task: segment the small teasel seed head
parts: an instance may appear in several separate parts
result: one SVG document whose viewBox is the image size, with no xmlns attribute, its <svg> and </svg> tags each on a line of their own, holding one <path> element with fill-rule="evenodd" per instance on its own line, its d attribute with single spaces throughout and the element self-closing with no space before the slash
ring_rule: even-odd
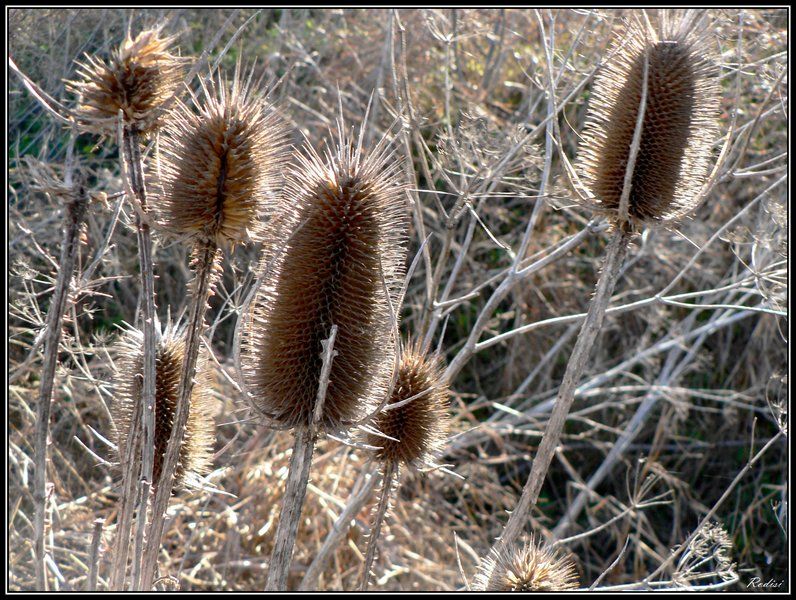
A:
<svg viewBox="0 0 796 600">
<path fill-rule="evenodd" d="M 593 200 L 592 208 L 614 219 L 618 218 L 625 176 L 642 98 L 644 67 L 647 62 L 647 93 L 640 143 L 633 170 L 628 207 L 629 222 L 637 227 L 664 224 L 679 219 L 696 208 L 708 176 L 712 156 L 711 147 L 719 132 L 718 123 L 720 100 L 717 65 L 707 36 L 708 30 L 696 12 L 670 14 L 667 10 L 654 27 L 638 18 L 631 19 L 609 50 L 607 61 L 595 78 L 577 163 L 579 174 Z"/>
<path fill-rule="evenodd" d="M 287 125 L 262 94 L 252 88 L 251 75 L 245 80 L 240 78 L 239 65 L 231 83 L 218 78 L 203 86 L 201 98 L 193 97 L 190 105 L 180 102 L 171 113 L 165 127 L 157 160 L 151 163 L 155 207 L 159 224 L 167 233 L 196 242 L 210 242 L 227 248 L 250 240 L 259 241 L 262 233 L 261 220 L 274 209 L 276 196 L 288 156 L 289 142 Z"/>
<path fill-rule="evenodd" d="M 80 126 L 87 131 L 116 136 L 118 113 L 122 109 L 125 124 L 133 127 L 142 134 L 148 134 L 158 129 L 161 123 L 160 106 L 174 94 L 181 82 L 184 74 L 185 59 L 170 53 L 170 49 L 177 36 L 161 37 L 162 25 L 141 32 L 133 39 L 128 36 L 107 62 L 95 56 L 86 55 L 84 61 L 77 63 L 77 80 L 65 82 L 68 88 L 79 96 L 77 120 Z"/>
<path fill-rule="evenodd" d="M 250 403 L 259 413 L 286 427 L 309 426 L 312 422 L 322 366 L 322 342 L 329 337 L 332 325 L 338 326 L 328 386 L 319 425 L 326 430 L 339 430 L 370 412 L 387 393 L 393 368 L 397 306 L 404 275 L 408 222 L 404 182 L 399 160 L 395 157 L 387 135 L 366 155 L 354 144 L 339 121 L 336 149 L 328 149 L 324 160 L 307 144 L 305 154 L 297 155 L 297 165 L 289 169 L 284 199 L 269 226 L 261 269 L 262 285 L 253 304 L 252 318 L 243 336 L 242 365 Z"/>
<path fill-rule="evenodd" d="M 401 355 L 396 380 L 389 400 L 384 409 L 375 418 L 372 425 L 375 429 L 397 441 L 372 434 L 368 435 L 367 444 L 377 447 L 376 456 L 381 461 L 409 465 L 428 464 L 440 453 L 449 430 L 449 389 L 444 380 L 441 360 L 438 356 L 423 353 L 418 343 L 408 343 Z M 394 408 L 389 407 L 405 401 L 407 403 Z"/>
<path fill-rule="evenodd" d="M 189 414 L 175 475 L 175 487 L 194 483 L 195 476 L 206 474 L 212 462 L 212 452 L 215 439 L 215 427 L 210 404 L 210 395 L 212 383 L 207 352 L 204 348 L 200 353 L 196 368 L 195 383 L 191 397 Z M 159 479 L 175 415 L 179 384 L 185 350 L 185 339 L 171 326 L 167 326 L 164 332 L 156 331 L 155 445 L 153 477 L 153 488 Z M 143 366 L 143 335 L 139 330 L 131 329 L 124 334 L 117 347 L 116 400 L 114 414 L 121 460 L 125 460 L 127 439 L 136 405 L 142 402 Z"/>
<path fill-rule="evenodd" d="M 473 589 L 479 591 L 516 592 L 532 592 L 572 590 L 578 587 L 578 577 L 574 563 L 568 558 L 560 554 L 545 543 L 532 540 L 521 547 L 496 553 L 493 551 L 485 558 L 473 583 Z"/>
</svg>

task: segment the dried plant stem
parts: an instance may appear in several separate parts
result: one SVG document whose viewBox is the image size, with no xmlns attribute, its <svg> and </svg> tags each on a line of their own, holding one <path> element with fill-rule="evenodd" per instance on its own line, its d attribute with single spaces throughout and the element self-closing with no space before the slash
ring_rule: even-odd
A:
<svg viewBox="0 0 796 600">
<path fill-rule="evenodd" d="M 193 389 L 203 324 L 213 278 L 214 268 L 218 248 L 215 242 L 207 241 L 196 252 L 197 267 L 193 287 L 186 335 L 184 360 L 180 380 L 177 403 L 169 439 L 159 479 L 155 484 L 155 491 L 152 510 L 152 516 L 148 531 L 146 548 L 143 554 L 140 587 L 144 590 L 151 590 L 157 565 L 157 557 L 165 522 L 165 516 L 172 489 L 190 408 L 190 400 Z"/>
<path fill-rule="evenodd" d="M 334 344 L 338 329 L 337 325 L 332 325 L 328 339 L 322 342 L 322 365 L 315 409 L 313 415 L 313 423 L 309 426 L 296 427 L 294 445 L 289 468 L 289 472 L 273 549 L 270 561 L 265 591 L 286 591 L 287 579 L 301 512 L 306 494 L 310 466 L 315 443 L 315 429 L 320 418 L 328 387 L 332 363 L 335 355 Z"/>
<path fill-rule="evenodd" d="M 598 333 L 601 329 L 606 309 L 614 289 L 622 263 L 627 252 L 629 242 L 632 234 L 628 228 L 618 225 L 606 252 L 604 266 L 596 287 L 595 293 L 571 355 L 550 417 L 536 455 L 533 461 L 531 472 L 522 493 L 520 500 L 511 515 L 501 536 L 493 548 L 495 552 L 507 550 L 520 534 L 531 511 L 536 503 L 566 420 L 574 400 L 574 393 Z"/>
<path fill-rule="evenodd" d="M 349 529 L 351 522 L 362 509 L 370 498 L 378 478 L 373 474 L 365 475 L 364 483 L 360 487 L 349 499 L 344 509 L 335 521 L 321 547 L 306 572 L 299 586 L 299 591 L 308 591 L 316 589 L 318 580 L 333 552 L 337 548 Z"/>
<path fill-rule="evenodd" d="M 143 536 L 149 494 L 136 494 L 136 477 L 140 475 L 140 480 L 151 482 L 154 462 L 155 392 L 155 306 L 151 230 L 146 217 L 147 199 L 140 145 L 140 137 L 135 125 L 125 125 L 120 135 L 122 151 L 122 170 L 136 209 L 136 219 L 140 267 L 142 283 L 141 294 L 141 316 L 143 323 L 143 355 L 141 407 L 134 412 L 139 416 L 134 421 L 140 419 L 141 445 L 141 472 L 137 474 L 138 456 L 138 424 L 134 422 L 128 441 L 128 455 L 124 458 L 126 467 L 123 474 L 123 490 L 114 550 L 114 564 L 111 583 L 112 589 L 123 589 L 128 555 L 134 503 L 138 517 L 136 538 Z M 135 563 L 141 559 L 140 553 L 133 557 Z M 134 565 L 133 572 L 139 573 L 138 565 Z"/>
<path fill-rule="evenodd" d="M 395 476 L 397 465 L 393 460 L 385 464 L 382 480 L 382 492 L 375 516 L 375 520 L 369 537 L 362 577 L 360 587 L 360 591 L 367 591 L 370 574 L 370 570 L 374 559 L 380 530 L 389 505 L 389 498 L 392 486 L 393 477 Z"/>
<path fill-rule="evenodd" d="M 62 326 L 62 321 L 69 293 L 69 286 L 74 268 L 79 242 L 79 232 L 86 213 L 88 202 L 88 195 L 82 184 L 72 185 L 72 173 L 70 164 L 65 178 L 67 185 L 74 189 L 66 205 L 60 263 L 53 296 L 46 320 L 44 340 L 44 357 L 36 413 L 36 426 L 34 442 L 34 463 L 35 467 L 34 486 L 35 513 L 34 518 L 34 534 L 36 557 L 35 563 L 37 588 L 42 591 L 46 591 L 45 550 L 46 475 L 47 443 L 53 386 Z M 70 156 L 74 141 L 74 135 L 70 140 Z"/>
<path fill-rule="evenodd" d="M 94 521 L 94 526 L 92 534 L 92 539 L 89 552 L 89 572 L 86 591 L 96 591 L 97 585 L 99 566 L 99 550 L 104 522 L 101 518 Z"/>
</svg>

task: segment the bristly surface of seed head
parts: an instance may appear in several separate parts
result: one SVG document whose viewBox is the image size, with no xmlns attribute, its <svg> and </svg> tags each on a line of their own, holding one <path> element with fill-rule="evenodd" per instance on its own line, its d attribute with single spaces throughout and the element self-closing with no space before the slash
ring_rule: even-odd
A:
<svg viewBox="0 0 796 600">
<path fill-rule="evenodd" d="M 115 137 L 119 110 L 123 111 L 125 123 L 135 127 L 138 132 L 146 134 L 156 130 L 161 124 L 158 108 L 178 90 L 184 73 L 185 60 L 170 53 L 170 48 L 177 36 L 160 37 L 162 26 L 140 32 L 135 39 L 127 37 L 118 50 L 114 51 L 108 62 L 87 54 L 84 62 L 78 63 L 78 80 L 66 82 L 68 88 L 79 95 L 78 122 L 86 131 L 107 134 Z"/>
<path fill-rule="evenodd" d="M 196 382 L 192 392 L 188 419 L 179 457 L 174 486 L 193 483 L 194 475 L 205 475 L 212 462 L 212 452 L 215 439 L 215 427 L 210 405 L 210 395 L 212 380 L 209 370 L 207 351 L 203 350 L 197 363 Z M 179 383 L 185 349 L 184 339 L 172 327 L 167 327 L 165 332 L 159 335 L 156 347 L 155 440 L 153 487 L 159 480 L 175 414 Z M 120 458 L 125 461 L 127 439 L 136 405 L 142 401 L 143 345 L 143 335 L 138 330 L 130 330 L 120 342 L 118 349 L 115 414 Z"/>
<path fill-rule="evenodd" d="M 284 121 L 262 96 L 250 88 L 250 80 L 242 83 L 237 69 L 232 84 L 220 81 L 203 87 L 203 99 L 193 98 L 194 109 L 181 102 L 170 115 L 160 145 L 160 153 L 152 168 L 156 200 L 152 203 L 157 212 L 159 224 L 170 234 L 195 241 L 211 241 L 220 246 L 230 247 L 249 240 L 260 240 L 262 231 L 261 219 L 274 209 L 276 195 L 288 155 L 288 129 Z"/>
<path fill-rule="evenodd" d="M 696 12 L 662 16 L 656 29 L 637 19 L 629 22 L 623 35 L 614 42 L 605 64 L 597 76 L 591 95 L 578 163 L 582 180 L 593 197 L 593 208 L 611 217 L 617 216 L 642 96 L 645 59 L 648 66 L 647 92 L 640 144 L 633 171 L 628 207 L 629 221 L 636 226 L 663 224 L 680 218 L 694 209 L 707 178 L 711 160 L 711 147 L 718 134 L 719 93 L 717 64 L 713 59 L 705 27 L 699 24 Z"/>
<path fill-rule="evenodd" d="M 329 337 L 332 325 L 338 326 L 329 383 L 319 425 L 328 430 L 338 430 L 374 409 L 386 395 L 393 370 L 397 305 L 405 269 L 408 216 L 401 169 L 386 136 L 365 158 L 339 125 L 338 147 L 323 160 L 307 145 L 307 155 L 298 156 L 298 166 L 291 169 L 279 211 L 271 223 L 261 270 L 262 286 L 255 300 L 251 321 L 244 335 L 243 369 L 250 402 L 260 413 L 281 424 L 292 427 L 311 424 L 322 365 L 322 342 Z"/>
<path fill-rule="evenodd" d="M 380 448 L 375 454 L 381 461 L 409 465 L 429 464 L 441 450 L 449 430 L 449 390 L 444 381 L 440 357 L 423 354 L 418 344 L 409 344 L 403 351 L 398 367 L 398 372 L 391 396 L 385 408 L 376 416 L 372 425 L 376 430 L 399 441 L 392 440 L 372 434 L 368 435 L 367 444 Z M 390 407 L 404 401 L 408 402 L 394 409 Z"/>
<path fill-rule="evenodd" d="M 477 591 L 518 592 L 535 592 L 572 590 L 578 587 L 578 578 L 574 562 L 551 548 L 548 544 L 531 539 L 529 543 L 517 549 L 496 554 L 492 551 L 484 560 L 473 583 L 473 589 Z"/>
</svg>

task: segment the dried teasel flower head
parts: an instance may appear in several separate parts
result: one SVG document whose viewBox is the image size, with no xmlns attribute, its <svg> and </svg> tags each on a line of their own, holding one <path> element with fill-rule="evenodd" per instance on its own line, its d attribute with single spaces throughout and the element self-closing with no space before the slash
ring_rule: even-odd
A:
<svg viewBox="0 0 796 600">
<path fill-rule="evenodd" d="M 513 550 L 504 550 L 497 553 L 493 551 L 485 558 L 473 583 L 473 589 L 479 591 L 522 592 L 571 590 L 578 587 L 578 578 L 574 563 L 569 559 L 560 554 L 545 542 L 537 542 L 532 538 L 527 544 Z"/>
<path fill-rule="evenodd" d="M 274 208 L 276 192 L 282 181 L 282 172 L 288 157 L 288 126 L 259 91 L 259 85 L 252 83 L 253 68 L 245 80 L 241 79 L 239 62 L 231 83 L 218 78 L 202 85 L 202 98 L 192 97 L 192 107 L 180 101 L 170 115 L 160 145 L 158 159 L 152 163 L 155 199 L 153 203 L 160 226 L 168 233 L 197 242 L 211 242 L 218 246 L 232 247 L 238 243 L 261 238 L 261 218 Z"/>
<path fill-rule="evenodd" d="M 175 475 L 175 486 L 196 484 L 196 477 L 206 474 L 212 462 L 212 452 L 215 439 L 215 427 L 210 405 L 210 394 L 212 383 L 207 352 L 205 348 L 200 353 L 196 371 L 195 382 L 191 397 L 189 414 Z M 153 486 L 159 479 L 170 435 L 177 402 L 179 382 L 185 350 L 185 337 L 171 325 L 167 325 L 163 332 L 156 326 L 155 450 L 154 457 Z M 143 334 L 135 329 L 129 329 L 117 345 L 116 400 L 114 414 L 118 436 L 118 444 L 121 460 L 125 460 L 127 440 L 136 406 L 142 401 L 143 359 Z"/>
<path fill-rule="evenodd" d="M 644 16 L 628 20 L 623 34 L 615 40 L 604 65 L 595 79 L 578 160 L 578 171 L 596 210 L 615 220 L 619 220 L 621 198 L 643 94 L 645 65 L 647 72 L 646 100 L 639 145 L 630 182 L 631 186 L 627 206 L 628 221 L 635 227 L 662 225 L 680 218 L 696 208 L 707 180 L 712 156 L 711 147 L 717 137 L 720 94 L 717 63 L 714 59 L 702 13 L 692 11 L 684 13 L 664 11 L 654 28 Z"/>
<path fill-rule="evenodd" d="M 77 113 L 78 124 L 86 131 L 116 136 L 118 113 L 122 109 L 125 123 L 143 134 L 151 133 L 161 125 L 161 105 L 177 91 L 183 77 L 186 60 L 169 52 L 176 36 L 161 37 L 162 25 L 141 32 L 133 39 L 128 35 L 118 50 L 114 51 L 108 62 L 87 54 L 84 61 L 77 63 L 78 80 L 65 82 L 68 88 L 80 97 Z"/>
<path fill-rule="evenodd" d="M 441 451 L 449 430 L 449 389 L 444 379 L 441 361 L 438 355 L 429 355 L 422 352 L 419 343 L 408 343 L 401 354 L 394 386 L 388 402 L 376 416 L 372 424 L 375 429 L 396 441 L 372 434 L 368 434 L 367 443 L 378 448 L 376 455 L 380 461 L 416 466 L 422 464 L 430 465 L 434 459 Z"/>
<path fill-rule="evenodd" d="M 318 422 L 321 427 L 335 432 L 370 413 L 387 394 L 392 375 L 399 298 L 405 270 L 408 216 L 401 165 L 392 148 L 391 137 L 387 135 L 366 155 L 362 148 L 362 131 L 356 146 L 339 120 L 336 148 L 327 148 L 323 160 L 309 144 L 289 171 L 283 201 L 270 225 L 260 274 L 262 285 L 256 296 L 250 321 L 243 334 L 242 368 L 250 402 L 256 411 L 284 427 L 312 425 L 322 365 L 322 342 L 329 338 L 333 324 L 338 327 L 327 391 Z"/>
</svg>

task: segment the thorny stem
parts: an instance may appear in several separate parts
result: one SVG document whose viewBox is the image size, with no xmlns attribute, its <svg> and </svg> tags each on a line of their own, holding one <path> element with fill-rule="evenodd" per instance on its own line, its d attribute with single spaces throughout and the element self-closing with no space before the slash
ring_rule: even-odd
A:
<svg viewBox="0 0 796 600">
<path fill-rule="evenodd" d="M 394 461 L 391 461 L 386 464 L 383 476 L 382 491 L 380 500 L 377 509 L 374 523 L 369 537 L 366 555 L 360 587 L 360 591 L 367 591 L 371 568 L 375 555 L 380 530 L 388 507 L 393 478 L 396 471 L 396 465 Z"/>
<path fill-rule="evenodd" d="M 34 499 L 35 503 L 34 534 L 36 558 L 35 562 L 37 589 L 46 592 L 45 549 L 46 475 L 47 444 L 53 387 L 62 327 L 62 321 L 68 298 L 69 285 L 73 272 L 79 245 L 79 231 L 87 210 L 88 198 L 86 190 L 79 179 L 72 185 L 72 172 L 68 167 L 65 180 L 73 188 L 66 205 L 60 263 L 54 291 L 45 326 L 44 360 L 42 370 L 36 413 L 36 426 L 34 442 Z M 74 144 L 74 136 L 71 137 L 70 146 Z"/>
<path fill-rule="evenodd" d="M 136 494 L 136 489 L 141 487 L 141 482 L 151 482 L 154 462 L 155 347 L 155 301 L 151 230 L 145 216 L 147 212 L 147 197 L 140 145 L 140 135 L 134 125 L 125 124 L 121 134 L 122 172 L 133 196 L 131 200 L 135 206 L 140 269 L 142 282 L 141 301 L 141 314 L 143 337 L 142 395 L 140 405 L 135 408 L 127 445 L 126 457 L 122 457 L 125 465 L 117 531 L 114 550 L 114 564 L 111 581 L 111 589 L 123 589 L 129 548 L 134 504 L 137 517 L 136 545 L 138 550 L 142 542 L 149 498 L 149 494 Z M 139 571 L 140 551 L 133 556 L 133 573 L 137 575 Z M 138 590 L 139 583 L 134 576 L 133 587 Z M 137 473 L 140 447 L 140 473 Z M 140 483 L 136 487 L 136 477 Z"/>
<path fill-rule="evenodd" d="M 328 386 L 332 362 L 335 356 L 334 343 L 338 328 L 332 325 L 328 339 L 322 342 L 322 366 L 319 378 L 318 393 L 311 423 L 296 428 L 294 445 L 289 468 L 289 472 L 266 581 L 265 591 L 286 591 L 288 574 L 300 518 L 309 478 L 309 471 L 316 438 L 316 428 L 320 420 Z"/>
<path fill-rule="evenodd" d="M 306 572 L 299 586 L 299 591 L 307 591 L 316 589 L 318 580 L 333 552 L 348 531 L 352 520 L 362 509 L 370 497 L 378 478 L 375 474 L 370 474 L 357 492 L 350 497 L 345 507 L 334 523 L 322 545 Z"/>
<path fill-rule="evenodd" d="M 193 388 L 204 318 L 213 278 L 215 261 L 218 250 L 215 242 L 207 241 L 196 251 L 197 271 L 192 287 L 191 302 L 185 342 L 185 355 L 182 367 L 177 401 L 170 435 L 159 479 L 155 484 L 155 490 L 151 520 L 148 531 L 146 548 L 143 557 L 141 577 L 141 589 L 151 590 L 157 565 L 157 556 L 163 532 L 166 511 L 171 494 L 183 439 L 190 409 L 190 399 Z"/>
<path fill-rule="evenodd" d="M 521 533 L 531 511 L 536 503 L 561 435 L 565 422 L 574 400 L 574 393 L 597 335 L 601 328 L 606 308 L 615 287 L 621 265 L 626 254 L 632 233 L 629 228 L 618 226 L 607 249 L 603 270 L 597 283 L 596 290 L 568 363 L 551 415 L 532 465 L 531 471 L 519 501 L 507 523 L 502 535 L 492 548 L 495 553 L 508 549 Z"/>
</svg>

